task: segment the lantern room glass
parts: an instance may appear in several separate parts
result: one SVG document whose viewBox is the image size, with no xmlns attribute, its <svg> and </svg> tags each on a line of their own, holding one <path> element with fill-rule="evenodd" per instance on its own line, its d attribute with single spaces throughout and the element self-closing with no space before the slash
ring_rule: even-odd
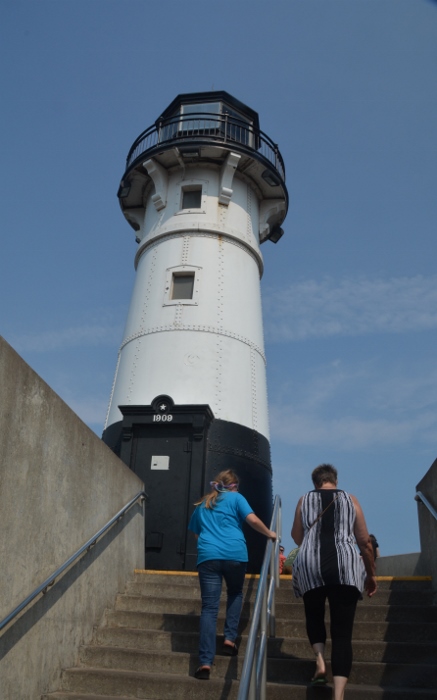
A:
<svg viewBox="0 0 437 700">
<path fill-rule="evenodd" d="M 160 136 L 160 141 L 165 141 L 176 138 L 199 137 L 203 136 L 235 141 L 253 148 L 253 122 L 243 114 L 232 108 L 222 101 L 217 102 L 181 103 L 169 119 L 170 123 L 163 126 Z M 219 115 L 219 119 L 214 119 L 212 115 Z"/>
</svg>

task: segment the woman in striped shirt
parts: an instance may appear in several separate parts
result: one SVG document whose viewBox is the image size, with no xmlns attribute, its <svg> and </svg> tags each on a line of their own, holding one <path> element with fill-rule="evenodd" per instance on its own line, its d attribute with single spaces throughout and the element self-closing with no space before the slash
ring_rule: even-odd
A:
<svg viewBox="0 0 437 700">
<path fill-rule="evenodd" d="M 303 597 L 308 638 L 316 655 L 316 672 L 311 681 L 311 685 L 323 685 L 327 683 L 325 658 L 326 629 L 324 624 L 325 602 L 328 598 L 330 608 L 332 649 L 331 664 L 334 686 L 334 700 L 343 700 L 345 688 L 352 667 L 352 632 L 356 606 L 364 589 L 370 597 L 376 592 L 375 566 L 372 546 L 361 507 L 355 497 L 337 488 L 337 471 L 332 465 L 322 464 L 313 471 L 312 478 L 315 489 L 302 496 L 297 505 L 291 535 L 300 548 L 293 565 L 293 586 L 296 597 Z"/>
</svg>

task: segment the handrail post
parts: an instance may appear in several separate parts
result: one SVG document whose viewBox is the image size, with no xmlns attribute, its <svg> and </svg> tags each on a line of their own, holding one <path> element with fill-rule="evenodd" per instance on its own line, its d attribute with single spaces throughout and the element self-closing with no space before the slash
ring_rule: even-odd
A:
<svg viewBox="0 0 437 700">
<path fill-rule="evenodd" d="M 254 662 L 256 657 L 256 653 L 255 653 L 254 658 L 252 665 L 251 672 L 250 683 L 248 693 L 248 700 L 257 700 L 256 695 L 256 666 Z M 256 648 L 255 651 L 256 652 Z"/>
<path fill-rule="evenodd" d="M 274 505 L 270 528 L 277 533 L 277 539 L 274 545 L 271 541 L 267 541 L 252 617 L 243 664 L 237 700 L 266 700 L 267 664 L 267 630 L 270 629 L 270 637 L 275 635 L 275 593 L 279 580 L 278 551 L 281 534 L 281 499 L 276 495 Z"/>
<path fill-rule="evenodd" d="M 278 540 L 272 548 L 270 567 L 271 574 L 269 582 L 269 590 L 272 584 L 275 590 L 279 584 L 279 573 Z M 276 632 L 275 597 L 274 590 L 273 592 L 270 609 L 269 620 L 269 637 L 275 637 Z"/>
<path fill-rule="evenodd" d="M 263 601 L 261 617 L 260 635 L 262 647 L 264 647 L 261 662 L 261 666 L 258 685 L 257 688 L 257 700 L 265 700 L 266 696 L 267 663 L 267 621 L 267 589 L 266 589 L 263 596 Z M 272 546 L 272 552 L 275 550 Z"/>
<path fill-rule="evenodd" d="M 278 563 L 278 575 L 276 580 L 277 586 L 275 587 L 279 588 L 280 584 L 279 571 L 279 544 L 282 540 L 282 510 L 280 507 L 278 510 L 277 524 L 278 522 L 277 529 L 277 533 L 279 537 L 278 546 L 278 555 L 277 559 Z"/>
</svg>

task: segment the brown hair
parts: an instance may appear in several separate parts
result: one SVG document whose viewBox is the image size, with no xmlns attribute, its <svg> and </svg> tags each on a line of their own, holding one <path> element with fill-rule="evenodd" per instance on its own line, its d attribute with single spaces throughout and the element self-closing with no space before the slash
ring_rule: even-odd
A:
<svg viewBox="0 0 437 700">
<path fill-rule="evenodd" d="M 198 501 L 193 504 L 197 506 L 203 503 L 205 504 L 205 508 L 210 509 L 215 507 L 217 500 L 221 493 L 226 492 L 239 485 L 239 477 L 231 470 L 224 470 L 217 475 L 210 483 L 211 491 L 206 494 Z"/>
<path fill-rule="evenodd" d="M 333 485 L 337 485 L 338 476 L 337 475 L 337 471 L 335 467 L 329 464 L 322 464 L 313 470 L 311 477 L 315 488 L 319 488 L 325 483 L 332 483 Z"/>
</svg>

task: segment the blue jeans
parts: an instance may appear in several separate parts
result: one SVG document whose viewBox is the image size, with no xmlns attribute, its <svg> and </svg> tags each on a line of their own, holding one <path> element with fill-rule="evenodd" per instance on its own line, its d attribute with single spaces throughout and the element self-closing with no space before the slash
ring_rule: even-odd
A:
<svg viewBox="0 0 437 700">
<path fill-rule="evenodd" d="M 227 587 L 227 594 L 226 617 L 224 629 L 224 639 L 234 642 L 237 636 L 239 622 L 243 600 L 243 587 L 247 563 L 245 562 L 222 560 L 208 560 L 198 565 L 198 572 L 202 603 L 200 624 L 199 659 L 201 665 L 211 666 L 214 659 L 216 648 L 216 628 L 222 585 L 223 577 Z"/>
</svg>

